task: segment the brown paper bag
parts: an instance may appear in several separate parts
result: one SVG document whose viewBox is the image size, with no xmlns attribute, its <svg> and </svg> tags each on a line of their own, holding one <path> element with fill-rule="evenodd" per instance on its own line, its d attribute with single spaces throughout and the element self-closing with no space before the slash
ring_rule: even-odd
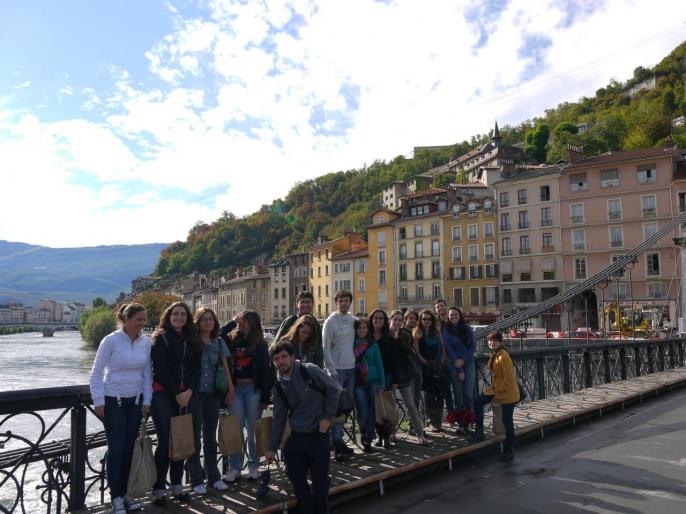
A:
<svg viewBox="0 0 686 514">
<path fill-rule="evenodd" d="M 156 470 L 152 447 L 152 439 L 146 435 L 145 428 L 145 419 L 143 422 L 143 429 L 139 437 L 135 443 L 131 466 L 127 486 L 127 494 L 132 497 L 141 497 L 148 493 L 151 489 L 156 480 Z"/>
<path fill-rule="evenodd" d="M 501 405 L 493 404 L 492 403 L 493 421 L 492 430 L 494 434 L 499 435 L 505 435 L 505 428 L 502 419 L 502 410 Z"/>
<path fill-rule="evenodd" d="M 169 454 L 170 460 L 175 461 L 181 461 L 190 457 L 195 454 L 192 414 L 180 414 L 182 415 L 172 417 L 170 429 Z M 182 408 L 182 412 L 187 410 Z"/>
<path fill-rule="evenodd" d="M 262 418 L 261 418 L 256 421 L 255 430 L 256 452 L 258 456 L 264 456 L 265 452 L 269 449 L 269 444 L 273 426 L 273 416 L 267 416 Z M 287 421 L 278 449 L 283 449 L 284 446 L 291 432 L 289 423 Z"/>
<path fill-rule="evenodd" d="M 384 391 L 378 390 L 375 399 L 375 418 L 377 424 L 382 425 L 386 422 L 394 425 L 398 422 L 394 391 Z"/>
<path fill-rule="evenodd" d="M 218 435 L 217 440 L 220 453 L 224 456 L 228 456 L 241 452 L 243 445 L 243 436 L 238 417 L 234 413 L 219 417 L 218 430 Z"/>
</svg>

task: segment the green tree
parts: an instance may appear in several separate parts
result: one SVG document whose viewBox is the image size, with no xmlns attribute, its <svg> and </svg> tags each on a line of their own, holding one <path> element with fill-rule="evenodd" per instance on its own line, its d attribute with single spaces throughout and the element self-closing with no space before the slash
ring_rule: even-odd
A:
<svg viewBox="0 0 686 514">
<path fill-rule="evenodd" d="M 82 316 L 79 325 L 79 330 L 83 339 L 85 340 L 88 346 L 97 348 L 104 337 L 116 329 L 115 314 L 113 310 L 105 306 L 101 306 L 87 310 Z"/>
<path fill-rule="evenodd" d="M 455 175 L 448 173 L 443 174 L 435 176 L 431 185 L 436 188 L 446 189 L 451 183 L 455 182 Z"/>
<path fill-rule="evenodd" d="M 105 299 L 101 297 L 97 297 L 92 300 L 92 304 L 93 308 L 103 307 L 107 307 L 107 303 Z"/>
<path fill-rule="evenodd" d="M 637 126 L 630 130 L 624 142 L 624 148 L 627 150 L 632 150 L 650 147 L 651 145 L 651 141 L 646 132 L 642 127 Z"/>
<path fill-rule="evenodd" d="M 526 132 L 525 137 L 525 151 L 539 162 L 543 163 L 546 159 L 546 148 L 550 135 L 550 129 L 547 123 L 543 122 L 538 122 L 532 130 Z"/>
</svg>

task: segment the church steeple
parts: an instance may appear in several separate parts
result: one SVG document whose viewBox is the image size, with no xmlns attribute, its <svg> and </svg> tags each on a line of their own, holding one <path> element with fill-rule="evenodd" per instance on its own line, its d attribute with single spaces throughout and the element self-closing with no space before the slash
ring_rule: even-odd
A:
<svg viewBox="0 0 686 514">
<path fill-rule="evenodd" d="M 498 126 L 497 121 L 495 121 L 495 126 L 492 137 L 491 136 L 491 141 L 495 147 L 500 145 L 501 138 Z"/>
</svg>

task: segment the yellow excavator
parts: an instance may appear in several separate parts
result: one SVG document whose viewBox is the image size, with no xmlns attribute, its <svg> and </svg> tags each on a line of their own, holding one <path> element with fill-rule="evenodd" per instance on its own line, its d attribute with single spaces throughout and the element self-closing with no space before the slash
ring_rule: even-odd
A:
<svg viewBox="0 0 686 514">
<path fill-rule="evenodd" d="M 655 335 L 656 331 L 654 325 L 656 321 L 656 309 L 649 309 L 645 310 L 641 308 L 622 308 L 616 303 L 609 303 L 603 310 L 603 315 L 601 321 L 601 332 L 610 335 L 618 335 L 622 337 L 633 337 L 634 333 L 638 338 L 649 338 Z"/>
</svg>

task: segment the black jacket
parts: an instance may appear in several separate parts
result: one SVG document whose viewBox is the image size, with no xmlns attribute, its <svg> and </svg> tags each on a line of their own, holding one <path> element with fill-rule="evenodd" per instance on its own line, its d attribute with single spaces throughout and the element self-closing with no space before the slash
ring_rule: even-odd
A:
<svg viewBox="0 0 686 514">
<path fill-rule="evenodd" d="M 412 350 L 412 340 L 410 335 L 405 331 L 401 329 L 398 339 L 394 339 L 389 335 L 380 342 L 380 346 L 384 368 L 386 375 L 391 375 L 391 382 L 386 384 L 387 388 L 391 388 L 392 383 L 402 387 L 410 383 L 412 372 L 411 354 Z"/>
<path fill-rule="evenodd" d="M 270 364 L 267 345 L 264 343 L 258 343 L 255 348 L 252 360 L 252 364 L 255 389 L 260 391 L 260 403 L 265 405 L 271 403 L 271 390 L 275 380 L 275 372 Z M 232 339 L 230 338 L 228 346 L 232 356 L 235 355 L 239 340 L 243 337 L 239 333 Z"/>
<path fill-rule="evenodd" d="M 194 348 L 189 338 L 179 335 L 174 329 L 169 329 L 155 338 L 151 350 L 151 356 L 153 372 L 153 382 L 162 386 L 167 393 L 174 397 L 182 391 L 182 385 L 195 391 L 199 384 L 201 369 L 201 353 Z"/>
</svg>

